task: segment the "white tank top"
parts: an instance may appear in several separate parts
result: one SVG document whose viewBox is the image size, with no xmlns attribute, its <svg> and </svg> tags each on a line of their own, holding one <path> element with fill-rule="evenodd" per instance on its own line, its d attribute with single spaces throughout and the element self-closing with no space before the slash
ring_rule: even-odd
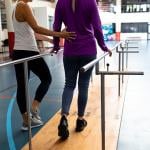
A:
<svg viewBox="0 0 150 150">
<path fill-rule="evenodd" d="M 13 16 L 13 24 L 15 35 L 15 40 L 14 49 L 17 50 L 22 50 L 35 51 L 39 52 L 39 50 L 37 46 L 36 39 L 35 40 L 34 32 L 27 22 L 20 22 L 16 20 L 15 14 L 17 5 L 20 2 L 17 2 L 14 9 Z"/>
</svg>

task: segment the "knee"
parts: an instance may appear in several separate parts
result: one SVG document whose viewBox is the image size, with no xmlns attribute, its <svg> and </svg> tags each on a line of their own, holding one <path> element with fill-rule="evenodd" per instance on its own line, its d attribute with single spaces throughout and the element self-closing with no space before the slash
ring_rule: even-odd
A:
<svg viewBox="0 0 150 150">
<path fill-rule="evenodd" d="M 78 84 L 78 88 L 81 89 L 88 89 L 89 85 L 89 81 L 84 82 L 80 81 Z"/>
<path fill-rule="evenodd" d="M 50 74 L 49 76 L 45 76 L 41 81 L 42 83 L 48 86 L 51 84 L 52 80 L 52 78 Z"/>
<path fill-rule="evenodd" d="M 49 85 L 48 86 L 50 85 L 52 81 L 52 77 L 50 75 L 46 80 L 45 82 Z"/>
<path fill-rule="evenodd" d="M 65 84 L 65 88 L 70 88 L 68 89 L 74 90 L 76 86 L 76 83 L 72 81 L 67 82 Z"/>
</svg>

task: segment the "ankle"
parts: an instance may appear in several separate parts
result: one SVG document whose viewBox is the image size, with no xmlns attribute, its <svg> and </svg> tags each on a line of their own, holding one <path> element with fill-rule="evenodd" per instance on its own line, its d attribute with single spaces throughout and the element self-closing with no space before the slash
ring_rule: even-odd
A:
<svg viewBox="0 0 150 150">
<path fill-rule="evenodd" d="M 26 112 L 22 114 L 22 118 L 24 123 L 28 123 L 28 113 Z"/>
<path fill-rule="evenodd" d="M 83 120 L 85 118 L 82 116 L 78 116 L 77 120 L 78 119 L 79 120 Z"/>
<path fill-rule="evenodd" d="M 59 125 L 63 125 L 68 126 L 68 120 L 65 115 L 62 115 L 60 119 L 60 121 Z"/>
<path fill-rule="evenodd" d="M 65 117 L 67 120 L 68 115 L 65 114 L 61 114 L 61 118 Z"/>
<path fill-rule="evenodd" d="M 39 108 L 40 103 L 36 100 L 34 100 L 32 104 L 32 109 L 33 111 L 37 111 Z"/>
</svg>

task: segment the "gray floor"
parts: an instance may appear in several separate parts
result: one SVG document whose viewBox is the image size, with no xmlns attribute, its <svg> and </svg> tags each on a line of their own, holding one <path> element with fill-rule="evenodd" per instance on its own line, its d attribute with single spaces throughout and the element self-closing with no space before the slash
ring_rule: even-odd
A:
<svg viewBox="0 0 150 150">
<path fill-rule="evenodd" d="M 150 42 L 149 42 L 144 41 L 139 43 L 139 54 L 130 54 L 129 59 L 129 69 L 127 70 L 135 70 L 144 71 L 144 76 L 130 76 L 129 79 L 128 84 L 125 101 L 124 107 L 123 116 L 121 127 L 121 130 L 118 143 L 118 150 L 150 150 L 150 98 L 149 100 L 150 94 Z"/>
</svg>

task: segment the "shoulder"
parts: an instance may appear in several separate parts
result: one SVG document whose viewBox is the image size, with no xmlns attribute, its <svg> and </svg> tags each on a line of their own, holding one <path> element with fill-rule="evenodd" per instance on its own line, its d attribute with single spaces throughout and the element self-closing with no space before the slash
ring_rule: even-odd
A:
<svg viewBox="0 0 150 150">
<path fill-rule="evenodd" d="M 64 7 L 65 2 L 66 4 L 66 0 L 58 0 L 56 4 L 56 8 L 58 12 L 59 9 L 59 11 L 63 9 Z"/>
<path fill-rule="evenodd" d="M 64 0 L 58 0 L 57 3 L 57 5 L 62 5 L 64 2 Z"/>
<path fill-rule="evenodd" d="M 97 4 L 96 0 L 88 0 L 89 2 L 89 6 L 91 11 L 93 11 L 97 10 Z"/>
<path fill-rule="evenodd" d="M 27 6 L 27 4 L 22 1 L 21 1 L 17 3 L 17 7 L 18 7 L 21 8 L 19 7 L 23 8 Z"/>
<path fill-rule="evenodd" d="M 88 0 L 88 3 L 92 6 L 97 6 L 97 4 L 96 0 Z"/>
<path fill-rule="evenodd" d="M 58 0 L 57 3 L 58 6 L 61 7 L 62 7 L 69 4 L 70 0 Z"/>
<path fill-rule="evenodd" d="M 30 6 L 26 3 L 25 3 L 22 1 L 21 1 L 17 4 L 17 8 L 23 10 L 21 11 L 27 10 L 31 10 Z"/>
<path fill-rule="evenodd" d="M 97 4 L 96 0 L 86 0 L 86 3 L 85 4 L 88 8 L 93 9 L 93 7 L 97 6 Z"/>
</svg>

